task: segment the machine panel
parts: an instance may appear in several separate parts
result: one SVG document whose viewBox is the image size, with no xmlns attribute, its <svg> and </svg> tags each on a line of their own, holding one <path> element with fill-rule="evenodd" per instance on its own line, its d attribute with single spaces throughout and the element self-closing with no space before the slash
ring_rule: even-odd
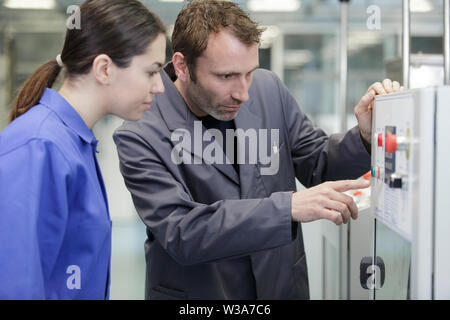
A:
<svg viewBox="0 0 450 320">
<path fill-rule="evenodd" d="M 375 291 L 375 298 L 388 299 L 430 299 L 432 295 L 433 244 L 432 238 L 434 210 L 434 182 L 436 98 L 436 88 L 424 88 L 377 97 L 374 105 L 373 120 L 372 161 L 371 169 L 372 181 L 372 191 L 371 204 L 375 219 L 374 256 L 383 258 L 385 267 L 385 285 Z"/>
<path fill-rule="evenodd" d="M 376 217 L 381 221 L 387 224 L 405 238 L 410 240 L 412 233 L 412 215 L 411 211 L 413 198 L 410 184 L 414 178 L 414 160 L 411 156 L 414 146 L 410 140 L 415 134 L 414 111 L 414 93 L 404 95 L 398 95 L 389 99 L 377 99 L 374 115 L 374 140 L 372 144 L 372 189 L 375 194 L 372 205 Z"/>
</svg>

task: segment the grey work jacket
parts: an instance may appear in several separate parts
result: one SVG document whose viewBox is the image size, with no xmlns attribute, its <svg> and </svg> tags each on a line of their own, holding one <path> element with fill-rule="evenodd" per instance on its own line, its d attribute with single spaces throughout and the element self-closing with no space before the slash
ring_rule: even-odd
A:
<svg viewBox="0 0 450 320">
<path fill-rule="evenodd" d="M 120 169 L 139 215 L 146 226 L 148 238 L 145 244 L 147 269 L 146 282 L 146 299 L 309 299 L 307 268 L 301 226 L 291 221 L 291 195 L 296 190 L 295 177 L 307 188 L 329 180 L 356 178 L 369 170 L 370 157 L 363 144 L 357 126 L 345 134 L 327 136 L 322 130 L 314 128 L 281 81 L 271 71 L 255 70 L 249 92 L 249 101 L 243 104 L 234 121 L 237 129 L 258 132 L 267 128 L 267 136 L 262 136 L 269 144 L 267 154 L 279 164 L 275 174 L 263 174 L 268 160 L 259 156 L 255 164 L 247 151 L 244 163 L 239 165 L 239 176 L 232 164 L 211 163 L 202 158 L 202 148 L 213 140 L 205 141 L 200 149 L 195 143 L 180 143 L 183 138 L 194 137 L 198 118 L 190 111 L 168 75 L 162 71 L 165 93 L 155 97 L 151 110 L 145 113 L 141 121 L 127 121 L 113 134 L 120 160 Z M 278 142 L 270 135 L 271 129 L 278 129 Z M 180 156 L 189 160 L 179 163 Z"/>
</svg>

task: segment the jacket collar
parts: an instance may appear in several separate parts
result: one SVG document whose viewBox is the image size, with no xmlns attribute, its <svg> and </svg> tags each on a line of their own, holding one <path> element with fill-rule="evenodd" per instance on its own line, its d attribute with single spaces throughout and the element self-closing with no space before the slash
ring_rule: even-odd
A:
<svg viewBox="0 0 450 320">
<path fill-rule="evenodd" d="M 186 129 L 194 125 L 194 121 L 198 119 L 190 110 L 181 94 L 175 86 L 171 78 L 175 76 L 172 73 L 173 68 L 171 62 L 161 73 L 162 80 L 165 88 L 165 94 L 157 96 L 158 102 L 161 106 L 160 111 L 170 131 L 183 128 Z"/>
<path fill-rule="evenodd" d="M 194 122 L 199 120 L 190 110 L 173 82 L 175 77 L 171 63 L 161 73 L 162 78 L 165 89 L 165 94 L 157 96 L 158 102 L 158 108 L 169 130 L 174 131 L 177 129 L 184 129 L 188 131 L 191 137 L 194 137 Z M 234 118 L 236 129 L 242 129 L 245 131 L 249 129 L 253 129 L 257 130 L 262 128 L 262 118 L 251 110 L 259 106 L 254 105 L 252 97 L 255 93 L 252 85 L 249 91 L 250 100 L 245 103 L 243 103 L 235 119 Z M 247 194 L 252 186 L 244 186 L 245 182 L 242 180 L 248 175 L 253 175 L 255 170 L 260 165 L 240 165 L 240 172 L 239 177 L 232 165 L 222 164 L 217 164 L 213 163 L 212 165 L 241 187 L 241 194 Z M 202 158 L 202 154 L 203 150 L 196 150 L 192 144 L 191 148 L 186 148 L 185 151 L 189 152 L 196 157 Z M 245 159 L 247 164 L 248 159 Z"/>
<path fill-rule="evenodd" d="M 87 143 L 92 144 L 96 144 L 97 142 L 93 133 L 87 126 L 84 121 L 74 108 L 57 92 L 50 88 L 46 88 L 40 100 L 40 104 L 44 105 L 56 113 L 58 117 L 62 120 L 65 125 L 69 127 L 79 135 L 81 139 Z"/>
</svg>

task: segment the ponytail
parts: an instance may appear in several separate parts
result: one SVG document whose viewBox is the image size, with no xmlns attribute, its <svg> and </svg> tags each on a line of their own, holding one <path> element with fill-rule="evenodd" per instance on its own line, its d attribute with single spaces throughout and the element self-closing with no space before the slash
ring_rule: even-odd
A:
<svg viewBox="0 0 450 320">
<path fill-rule="evenodd" d="M 9 118 L 10 122 L 26 112 L 34 106 L 38 104 L 44 92 L 45 88 L 51 88 L 61 70 L 61 68 L 56 60 L 50 60 L 34 72 L 26 81 L 20 91 L 13 104 L 13 107 L 10 113 Z"/>
</svg>

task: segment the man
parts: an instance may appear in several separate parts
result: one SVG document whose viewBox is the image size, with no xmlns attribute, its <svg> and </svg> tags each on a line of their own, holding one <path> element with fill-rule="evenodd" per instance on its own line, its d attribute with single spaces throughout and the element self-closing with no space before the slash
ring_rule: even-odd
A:
<svg viewBox="0 0 450 320">
<path fill-rule="evenodd" d="M 354 109 L 360 125 L 343 135 L 326 136 L 324 132 L 314 128 L 282 83 L 272 72 L 258 69 L 258 46 L 262 30 L 232 1 L 194 1 L 181 11 L 175 24 L 172 39 L 174 51 L 172 62 L 162 75 L 166 93 L 156 97 L 151 109 L 139 122 L 126 122 L 114 135 L 119 154 L 122 173 L 139 215 L 147 227 L 146 255 L 147 267 L 146 299 L 308 299 L 309 295 L 306 261 L 300 223 L 326 218 L 339 225 L 357 217 L 357 208 L 351 197 L 342 193 L 347 190 L 367 187 L 368 183 L 349 180 L 328 182 L 323 181 L 355 178 L 368 171 L 370 163 L 371 121 L 371 104 L 374 94 L 399 90 L 399 85 L 388 80 L 373 85 Z M 296 193 L 295 177 L 304 185 L 311 188 Z"/>
</svg>

